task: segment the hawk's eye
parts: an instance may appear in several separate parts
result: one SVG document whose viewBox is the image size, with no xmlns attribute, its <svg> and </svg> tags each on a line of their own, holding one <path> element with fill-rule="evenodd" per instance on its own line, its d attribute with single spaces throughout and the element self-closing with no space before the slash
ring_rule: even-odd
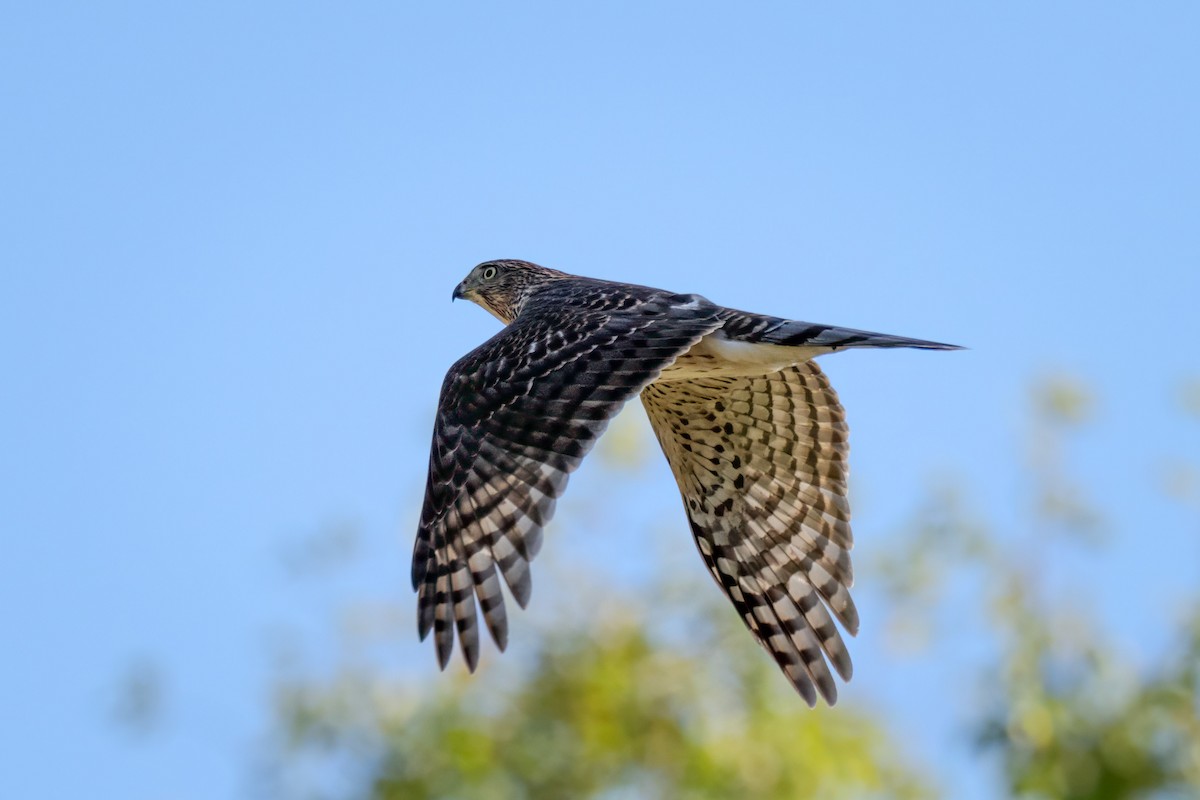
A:
<svg viewBox="0 0 1200 800">
<path fill-rule="evenodd" d="M 483 270 L 482 275 L 483 279 L 489 280 L 495 277 L 497 273 L 497 268 L 494 266 L 488 266 Z"/>
</svg>

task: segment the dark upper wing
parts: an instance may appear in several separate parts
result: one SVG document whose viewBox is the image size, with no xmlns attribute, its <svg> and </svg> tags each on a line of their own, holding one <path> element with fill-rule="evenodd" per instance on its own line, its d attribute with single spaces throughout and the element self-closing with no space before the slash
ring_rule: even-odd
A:
<svg viewBox="0 0 1200 800">
<path fill-rule="evenodd" d="M 559 280 L 531 299 L 516 321 L 450 368 L 442 388 L 432 444 L 426 494 L 414 550 L 411 581 L 418 592 L 418 629 L 422 640 L 432 627 L 440 666 L 446 666 L 457 629 L 467 667 L 473 670 L 478 660 L 479 637 L 475 605 L 476 597 L 494 641 L 503 650 L 508 631 L 498 573 L 523 608 L 530 594 L 529 562 L 539 550 L 541 534 L 569 477 L 617 409 L 719 323 L 718 308 L 697 297 L 584 280 Z"/>
</svg>

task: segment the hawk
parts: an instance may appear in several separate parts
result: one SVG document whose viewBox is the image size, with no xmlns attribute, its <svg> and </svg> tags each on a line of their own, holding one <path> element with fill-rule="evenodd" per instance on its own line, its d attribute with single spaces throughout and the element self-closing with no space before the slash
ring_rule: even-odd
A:
<svg viewBox="0 0 1200 800">
<path fill-rule="evenodd" d="M 701 296 L 575 276 L 520 260 L 493 260 L 478 264 L 452 292 L 482 306 L 507 327 L 450 367 L 441 390 L 431 448 L 428 481 L 413 554 L 412 583 L 418 595 L 418 632 L 423 641 L 432 629 L 439 666 L 445 668 L 457 634 L 468 670 L 475 671 L 481 647 L 477 609 L 500 651 L 507 645 L 507 623 L 501 581 L 521 608 L 531 597 L 530 563 L 570 476 L 623 403 L 639 394 L 681 492 L 692 535 L 707 568 L 757 641 L 771 654 L 796 691 L 813 707 L 818 695 L 832 706 L 838 692 L 830 669 L 849 681 L 852 661 L 836 624 L 854 636 L 860 622 L 848 589 L 852 586 L 850 513 L 847 497 L 848 430 L 838 397 L 812 357 L 849 348 L 890 346 L 952 351 L 956 346 L 743 312 L 717 305 Z"/>
</svg>

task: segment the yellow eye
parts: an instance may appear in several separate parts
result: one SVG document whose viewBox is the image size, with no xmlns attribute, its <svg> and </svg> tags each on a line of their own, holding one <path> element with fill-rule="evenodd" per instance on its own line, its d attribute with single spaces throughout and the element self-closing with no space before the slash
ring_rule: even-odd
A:
<svg viewBox="0 0 1200 800">
<path fill-rule="evenodd" d="M 482 275 L 483 279 L 489 280 L 495 277 L 497 273 L 497 268 L 494 266 L 488 266 L 483 270 Z"/>
</svg>

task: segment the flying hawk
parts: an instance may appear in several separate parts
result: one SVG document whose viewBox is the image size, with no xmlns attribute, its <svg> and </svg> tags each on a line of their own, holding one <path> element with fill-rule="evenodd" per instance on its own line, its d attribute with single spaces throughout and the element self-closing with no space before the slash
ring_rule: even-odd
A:
<svg viewBox="0 0 1200 800">
<path fill-rule="evenodd" d="M 852 636 L 860 623 L 848 589 L 852 586 L 850 513 L 847 497 L 848 430 L 839 400 L 813 357 L 849 348 L 884 347 L 954 350 L 953 345 L 784 319 L 729 309 L 697 295 L 575 276 L 519 260 L 495 260 L 477 265 L 452 293 L 481 305 L 507 327 L 450 367 L 442 387 L 433 436 L 428 481 L 413 555 L 412 580 L 418 595 L 418 629 L 422 640 L 433 630 L 439 666 L 446 667 L 457 634 L 467 667 L 473 671 L 480 655 L 476 605 L 500 650 L 508 643 L 502 579 L 521 608 L 530 600 L 530 563 L 569 477 L 622 404 L 639 394 L 680 489 L 693 536 L 709 571 L 753 634 L 810 706 L 819 695 L 832 705 L 838 695 L 830 667 L 848 681 L 852 662 L 834 619 Z"/>
</svg>

